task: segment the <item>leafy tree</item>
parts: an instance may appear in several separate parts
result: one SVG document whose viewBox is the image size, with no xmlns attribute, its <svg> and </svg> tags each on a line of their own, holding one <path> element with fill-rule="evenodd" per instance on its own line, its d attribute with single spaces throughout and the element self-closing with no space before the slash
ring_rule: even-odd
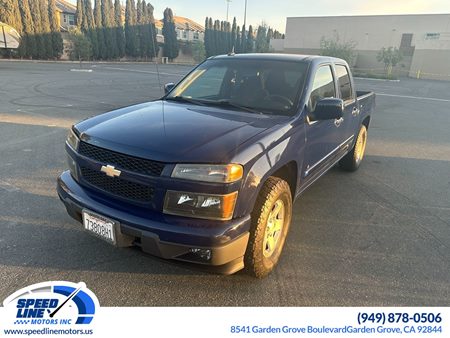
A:
<svg viewBox="0 0 450 338">
<path fill-rule="evenodd" d="M 21 41 L 19 48 L 19 54 L 23 57 L 28 57 L 36 55 L 36 42 L 34 37 L 35 31 L 34 24 L 32 18 L 28 0 L 19 0 L 19 8 L 21 13 L 21 17 L 23 26 L 23 33 Z"/>
<path fill-rule="evenodd" d="M 52 58 L 58 58 L 62 55 L 64 46 L 63 45 L 63 40 L 60 31 L 59 23 L 58 18 L 56 14 L 56 5 L 55 0 L 48 0 L 48 13 L 50 25 L 51 32 L 52 46 Z"/>
<path fill-rule="evenodd" d="M 20 11 L 19 6 L 19 2 L 16 0 L 0 0 L 0 21 L 5 23 L 13 27 L 17 32 L 22 33 L 22 20 Z"/>
<path fill-rule="evenodd" d="M 354 50 L 357 44 L 353 41 L 341 42 L 338 35 L 333 38 L 328 38 L 322 37 L 320 44 L 320 54 L 326 56 L 337 57 L 346 60 L 350 67 L 353 63 L 354 57 L 355 55 Z"/>
<path fill-rule="evenodd" d="M 254 48 L 254 41 L 253 30 L 252 25 L 250 25 L 246 41 L 246 52 L 248 53 L 252 53 Z"/>
<path fill-rule="evenodd" d="M 77 28 L 81 31 L 82 28 L 83 12 L 84 5 L 83 0 L 77 0 L 77 8 L 76 12 L 77 24 Z"/>
<path fill-rule="evenodd" d="M 192 44 L 192 55 L 194 60 L 199 63 L 205 60 L 206 56 L 206 53 L 204 43 L 203 43 L 200 41 L 194 41 Z"/>
<path fill-rule="evenodd" d="M 396 48 L 390 47 L 386 48 L 385 47 L 381 48 L 377 55 L 377 61 L 384 63 L 384 66 L 387 77 L 390 78 L 392 75 L 392 70 L 403 58 L 403 56 L 400 50 Z"/>
<path fill-rule="evenodd" d="M 78 30 L 73 30 L 75 31 L 70 32 L 69 37 L 70 44 L 69 51 L 69 56 L 71 60 L 76 60 L 80 61 L 80 69 L 82 60 L 89 60 L 92 54 L 92 46 L 90 40 L 82 33 Z"/>
<path fill-rule="evenodd" d="M 122 15 L 121 11 L 121 7 L 120 0 L 115 0 L 114 7 L 114 19 L 115 33 L 115 37 L 117 45 L 118 56 L 122 58 L 125 54 L 125 39 L 121 16 Z"/>
<path fill-rule="evenodd" d="M 170 8 L 166 8 L 164 12 L 163 27 L 162 31 L 165 39 L 164 46 L 164 56 L 168 57 L 170 61 L 174 59 L 179 55 L 179 47 L 177 39 L 177 36 L 175 28 L 175 24 L 172 11 Z"/>
<path fill-rule="evenodd" d="M 267 27 L 263 22 L 258 28 L 256 37 L 255 46 L 256 52 L 261 53 L 265 53 L 269 52 L 270 47 L 269 42 L 270 44 L 270 40 L 268 37 L 268 31 Z"/>
</svg>

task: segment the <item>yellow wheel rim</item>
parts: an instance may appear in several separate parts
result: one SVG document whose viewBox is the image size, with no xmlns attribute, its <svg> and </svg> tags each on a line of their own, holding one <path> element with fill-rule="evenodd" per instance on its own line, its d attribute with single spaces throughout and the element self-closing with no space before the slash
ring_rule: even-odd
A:
<svg viewBox="0 0 450 338">
<path fill-rule="evenodd" d="M 367 130 L 365 126 L 363 126 L 360 131 L 356 142 L 355 149 L 355 160 L 358 165 L 362 160 L 364 156 L 366 146 L 367 136 Z"/>
<path fill-rule="evenodd" d="M 279 199 L 275 202 L 269 215 L 267 221 L 266 227 L 263 244 L 263 253 L 264 257 L 268 258 L 272 256 L 278 246 L 284 225 L 285 215 L 285 206 L 283 201 Z"/>
</svg>

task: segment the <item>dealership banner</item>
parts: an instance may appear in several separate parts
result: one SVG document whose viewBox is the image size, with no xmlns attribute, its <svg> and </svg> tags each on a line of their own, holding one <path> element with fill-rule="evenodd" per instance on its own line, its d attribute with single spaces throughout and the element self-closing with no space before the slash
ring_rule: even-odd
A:
<svg viewBox="0 0 450 338">
<path fill-rule="evenodd" d="M 450 308 L 436 307 L 308 307 L 301 308 L 287 307 L 141 307 L 102 307 L 94 294 L 83 281 L 78 283 L 59 281 L 51 281 L 32 285 L 14 292 L 3 301 L 3 306 L 0 310 L 0 337 L 16 336 L 59 337 L 87 336 L 98 337 L 114 337 L 135 335 L 145 337 L 249 337 L 258 336 L 321 337 L 450 337 Z"/>
</svg>

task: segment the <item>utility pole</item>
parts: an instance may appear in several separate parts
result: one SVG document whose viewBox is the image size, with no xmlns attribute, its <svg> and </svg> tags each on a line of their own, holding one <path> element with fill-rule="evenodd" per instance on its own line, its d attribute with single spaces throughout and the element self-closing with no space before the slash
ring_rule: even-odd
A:
<svg viewBox="0 0 450 338">
<path fill-rule="evenodd" d="M 229 22 L 229 10 L 230 2 L 233 0 L 226 0 L 227 4 L 227 10 L 226 21 Z"/>
<path fill-rule="evenodd" d="M 247 9 L 247 0 L 245 0 L 245 4 L 244 19 L 244 25 L 246 28 L 246 23 Z"/>
</svg>

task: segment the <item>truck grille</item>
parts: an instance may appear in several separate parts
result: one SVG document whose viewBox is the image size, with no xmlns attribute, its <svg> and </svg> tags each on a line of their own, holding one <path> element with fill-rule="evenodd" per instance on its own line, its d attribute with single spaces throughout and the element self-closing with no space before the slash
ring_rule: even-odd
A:
<svg viewBox="0 0 450 338">
<path fill-rule="evenodd" d="M 102 163 L 114 165 L 119 168 L 146 175 L 155 176 L 160 176 L 164 167 L 164 163 L 140 158 L 127 155 L 102 148 L 84 142 L 80 142 L 79 149 L 79 154 Z"/>
<path fill-rule="evenodd" d="M 104 173 L 85 167 L 80 167 L 81 173 L 84 181 L 94 187 L 117 196 L 120 197 L 139 202 L 143 202 L 147 203 L 152 201 L 154 193 L 154 189 L 151 187 L 136 183 L 125 180 L 119 177 L 107 177 Z"/>
</svg>

